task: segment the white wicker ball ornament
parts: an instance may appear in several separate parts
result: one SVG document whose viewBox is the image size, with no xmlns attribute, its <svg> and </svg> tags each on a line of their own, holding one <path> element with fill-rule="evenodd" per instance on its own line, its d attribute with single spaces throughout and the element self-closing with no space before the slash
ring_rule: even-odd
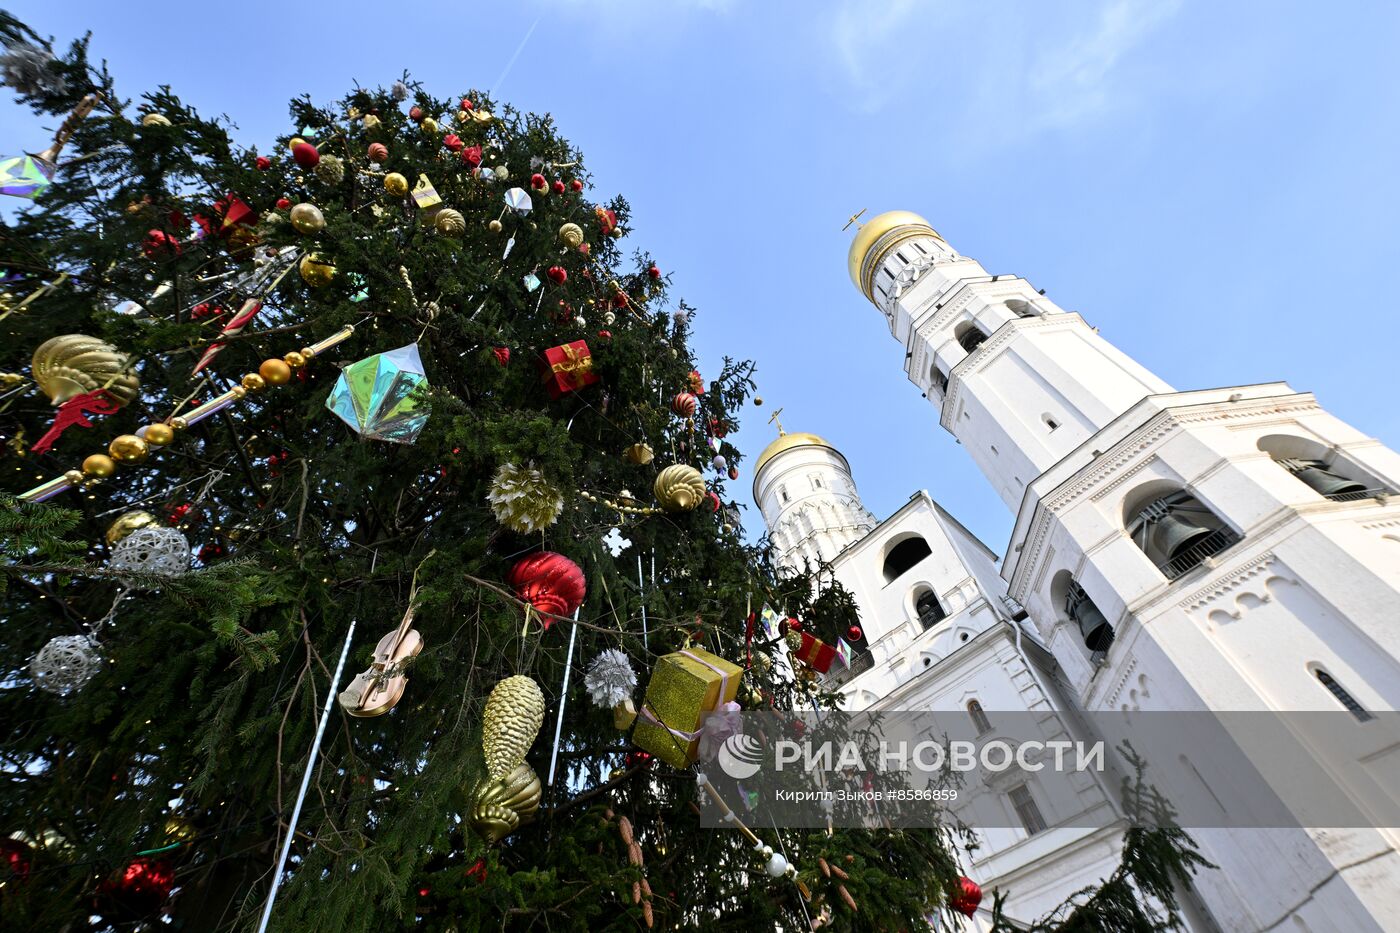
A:
<svg viewBox="0 0 1400 933">
<path fill-rule="evenodd" d="M 190 549 L 187 539 L 176 529 L 157 526 L 148 526 L 139 529 L 121 540 L 112 549 L 109 565 L 111 569 L 120 573 L 133 571 L 168 576 L 173 576 L 185 573 L 189 567 Z"/>
<path fill-rule="evenodd" d="M 101 663 L 99 644 L 87 635 L 67 635 L 53 638 L 43 646 L 31 661 L 29 669 L 35 685 L 41 689 L 60 696 L 67 696 L 83 687 L 96 673 Z"/>
</svg>

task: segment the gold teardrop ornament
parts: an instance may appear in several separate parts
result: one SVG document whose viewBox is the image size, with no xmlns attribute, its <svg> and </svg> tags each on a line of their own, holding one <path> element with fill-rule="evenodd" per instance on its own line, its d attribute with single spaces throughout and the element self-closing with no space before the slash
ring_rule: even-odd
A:
<svg viewBox="0 0 1400 933">
<path fill-rule="evenodd" d="M 486 702 L 483 717 L 483 746 L 488 772 L 491 778 L 500 778 L 508 774 L 523 762 L 542 725 L 546 706 L 545 699 L 538 685 L 528 676 L 514 675 L 499 682 L 493 689 Z"/>
<path fill-rule="evenodd" d="M 31 364 L 34 381 L 55 405 L 60 405 L 77 395 L 103 389 L 122 406 L 136 398 L 140 383 L 136 373 L 127 370 L 127 356 L 102 340 L 81 334 L 69 334 L 54 337 L 44 342 L 35 350 Z"/>
<path fill-rule="evenodd" d="M 706 488 L 702 474 L 696 468 L 683 464 L 678 464 L 665 468 L 656 478 L 653 489 L 655 497 L 664 510 L 671 512 L 691 511 L 705 498 Z"/>
</svg>

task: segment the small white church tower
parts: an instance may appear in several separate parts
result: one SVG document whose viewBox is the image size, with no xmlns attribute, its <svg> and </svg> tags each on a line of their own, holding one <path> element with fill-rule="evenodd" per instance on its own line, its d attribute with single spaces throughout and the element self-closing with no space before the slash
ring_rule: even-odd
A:
<svg viewBox="0 0 1400 933">
<path fill-rule="evenodd" d="M 1321 409 L 1314 397 L 1282 383 L 1177 392 L 1101 338 L 1079 315 L 1059 308 L 1020 277 L 993 275 L 956 251 L 919 216 L 891 211 L 862 226 L 848 255 L 851 277 L 905 349 L 905 369 L 1017 517 L 1001 572 L 1013 603 L 1024 606 L 1074 700 L 1085 710 L 1347 711 L 1345 743 L 1363 772 L 1396 774 L 1400 749 L 1385 729 L 1368 728 L 1375 711 L 1400 709 L 1400 456 Z M 1221 868 L 1198 875 L 1197 886 L 1219 929 L 1234 931 L 1399 930 L 1400 921 L 1400 830 L 1354 828 L 1303 830 L 1194 830 L 1205 854 Z M 1226 795 L 1227 781 L 1184 749 L 1171 780 L 1204 782 L 1227 811 L 1251 802 Z M 1344 788 L 1364 811 L 1367 793 L 1400 797 L 1398 783 L 1377 778 L 1381 786 Z"/>
</svg>

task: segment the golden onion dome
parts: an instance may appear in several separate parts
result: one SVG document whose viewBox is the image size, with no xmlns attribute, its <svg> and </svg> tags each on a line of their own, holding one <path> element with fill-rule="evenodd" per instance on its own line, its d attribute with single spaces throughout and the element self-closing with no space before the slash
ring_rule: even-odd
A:
<svg viewBox="0 0 1400 933">
<path fill-rule="evenodd" d="M 798 432 L 782 434 L 765 448 L 759 456 L 754 467 L 755 476 L 763 469 L 766 464 L 778 454 L 790 449 L 805 446 L 819 446 L 831 448 L 832 444 L 816 434 Z"/>
<path fill-rule="evenodd" d="M 910 211 L 889 211 L 876 216 L 860 228 L 849 249 L 848 266 L 851 279 L 861 292 L 871 299 L 874 271 L 878 269 L 886 255 L 900 244 L 914 237 L 928 236 L 943 239 L 924 218 Z"/>
</svg>

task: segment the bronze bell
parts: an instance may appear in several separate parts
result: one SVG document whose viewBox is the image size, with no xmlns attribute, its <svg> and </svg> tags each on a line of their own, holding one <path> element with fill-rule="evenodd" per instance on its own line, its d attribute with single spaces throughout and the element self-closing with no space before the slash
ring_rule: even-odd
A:
<svg viewBox="0 0 1400 933">
<path fill-rule="evenodd" d="M 1150 534 L 1153 548 L 1167 560 L 1172 560 L 1191 546 L 1212 533 L 1210 529 L 1197 524 L 1178 512 L 1168 511 L 1153 524 Z"/>
<path fill-rule="evenodd" d="M 1343 477 L 1326 469 L 1321 464 L 1305 463 L 1302 467 L 1292 471 L 1295 476 L 1323 496 L 1329 498 L 1337 495 L 1364 492 L 1367 487 L 1363 484 Z"/>
<path fill-rule="evenodd" d="M 1087 647 L 1093 652 L 1104 651 L 1111 645 L 1114 637 L 1113 628 L 1106 618 L 1077 583 L 1071 585 L 1066 601 L 1066 609 L 1071 618 L 1075 620 L 1078 625 Z"/>
</svg>

